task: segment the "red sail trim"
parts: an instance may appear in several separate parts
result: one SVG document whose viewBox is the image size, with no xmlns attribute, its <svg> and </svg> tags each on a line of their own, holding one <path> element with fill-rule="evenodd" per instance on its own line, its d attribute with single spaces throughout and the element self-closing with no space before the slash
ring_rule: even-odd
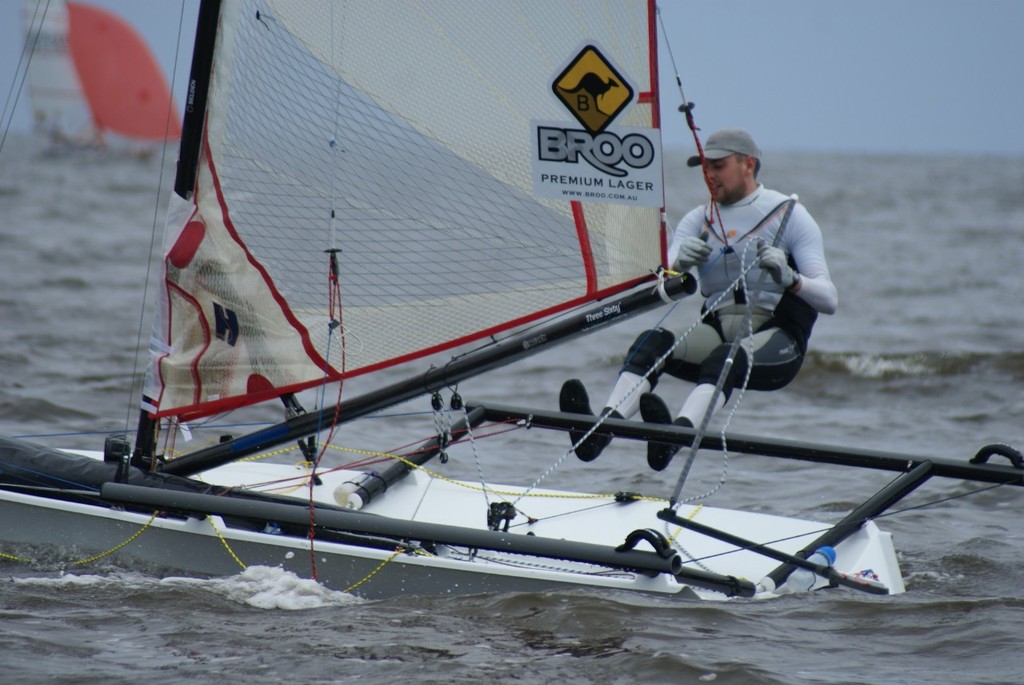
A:
<svg viewBox="0 0 1024 685">
<path fill-rule="evenodd" d="M 237 233 L 226 206 L 221 183 L 211 156 L 207 134 L 204 128 L 204 156 L 211 174 L 225 226 L 252 265 L 259 271 L 286 318 L 296 330 L 309 357 L 321 368 L 329 368 L 326 376 L 274 389 L 263 393 L 241 395 L 157 411 L 151 415 L 155 418 L 175 416 L 184 422 L 275 399 L 281 395 L 303 391 L 330 382 L 356 377 L 441 352 L 510 330 L 627 290 L 649 280 L 653 276 L 645 276 L 598 291 L 596 269 L 582 204 L 576 201 L 570 202 L 580 243 L 587 282 L 585 295 L 519 318 L 433 346 L 353 370 L 339 371 L 329 366 L 313 345 L 308 331 L 296 318 L 263 266 L 255 259 Z M 193 362 L 193 374 L 197 373 L 200 354 Z M 665 253 L 665 236 L 662 230 L 662 253 Z"/>
<path fill-rule="evenodd" d="M 190 363 L 195 389 L 192 406 L 180 406 L 167 409 L 160 409 L 163 391 L 155 404 L 159 409 L 151 415 L 155 418 L 176 416 L 183 420 L 190 420 L 274 399 L 282 395 L 314 387 L 324 382 L 324 377 L 263 392 L 235 396 L 204 403 L 200 402 L 203 384 L 198 369 L 211 340 L 207 322 L 197 302 L 196 307 L 201 313 L 198 317 L 204 329 L 207 342 Z M 204 126 L 203 153 L 212 178 L 223 222 L 229 234 L 246 256 L 247 260 L 260 274 L 286 319 L 299 336 L 305 351 L 312 361 L 322 369 L 327 369 L 326 376 L 328 381 L 338 381 L 343 376 L 323 359 L 313 344 L 308 331 L 295 316 L 264 267 L 251 253 L 234 226 L 227 207 L 218 173 L 211 155 L 206 131 Z M 186 299 L 194 301 L 192 297 L 169 282 L 167 290 L 174 289 Z M 169 329 L 167 340 L 172 340 Z"/>
<path fill-rule="evenodd" d="M 592 297 L 597 288 L 597 277 L 592 248 L 590 243 L 585 214 L 582 204 L 577 201 L 570 201 L 579 241 L 587 283 L 586 292 Z"/>
<path fill-rule="evenodd" d="M 586 292 L 569 300 L 507 322 L 423 349 L 404 354 L 353 370 L 342 368 L 341 373 L 333 370 L 332 382 L 346 378 L 356 377 L 464 345 L 538 321 L 555 314 L 592 303 L 596 300 L 616 294 L 652 280 L 652 276 L 640 276 L 630 281 L 598 290 L 598 278 L 583 205 L 573 202 L 571 206 L 580 245 L 582 249 L 586 281 Z M 268 389 L 264 392 L 217 399 L 187 407 L 170 408 L 153 416 L 177 416 L 187 420 L 202 417 L 264 401 L 273 400 L 279 395 L 320 386 L 325 380 L 321 377 L 289 386 Z M 224 221 L 234 240 L 239 239 L 226 208 L 219 178 L 209 157 L 208 141 L 204 130 L 202 148 L 206 151 Z M 652 91 L 641 93 L 642 102 L 657 102 L 656 83 L 652 81 Z M 648 27 L 654 26 L 654 0 L 648 0 Z M 281 298 L 271 282 L 267 280 L 274 297 Z M 308 332 L 303 331 L 303 345 L 309 345 Z M 261 265 L 254 263 L 264 278 L 268 278 Z M 656 50 L 656 41 L 652 40 L 650 51 L 652 56 Z M 665 250 L 665 237 L 662 229 L 662 254 Z M 248 258 L 252 258 L 245 246 L 239 241 Z M 292 313 L 285 307 L 286 317 Z M 653 116 L 658 117 L 654 107 Z M 316 359 L 320 356 L 313 350 Z"/>
<path fill-rule="evenodd" d="M 162 369 L 163 362 L 170 354 L 164 353 L 156 358 L 154 365 L 155 373 L 159 380 L 160 391 L 156 397 L 150 398 L 153 406 L 159 407 L 166 388 L 166 381 Z M 172 283 L 165 276 L 164 280 L 166 297 L 165 311 L 173 312 L 171 293 L 172 289 L 181 292 L 186 299 L 193 299 Z M 164 340 L 172 340 L 173 316 L 167 316 L 166 328 L 163 332 Z M 173 265 L 175 258 L 175 251 L 173 248 L 165 258 L 165 274 L 167 273 L 166 262 L 170 261 Z M 187 224 L 192 222 L 196 215 L 196 209 L 193 205 Z M 160 413 L 147 413 L 150 418 L 159 417 Z M 207 339 L 209 341 L 209 332 L 207 327 Z M 205 328 L 205 320 L 201 318 Z M 194 401 L 199 400 L 195 397 Z"/>
<path fill-rule="evenodd" d="M 285 298 L 281 294 L 264 266 L 252 255 L 244 241 L 240 237 L 234 225 L 223 194 L 221 183 L 210 153 L 208 142 L 204 135 L 204 145 L 206 149 L 206 157 L 213 181 L 224 224 L 233 240 L 239 245 L 251 265 L 259 272 L 286 319 L 299 334 L 304 349 L 311 360 L 332 380 L 340 378 L 339 372 L 330 366 L 329 362 L 321 356 L 311 340 L 309 332 L 293 313 Z M 317 382 L 323 382 L 321 377 Z"/>
<path fill-rule="evenodd" d="M 109 131 L 132 138 L 155 141 L 178 139 L 181 135 L 180 122 L 165 76 L 144 40 L 132 26 L 110 11 L 75 2 L 67 2 L 69 50 L 97 130 Z"/>
<path fill-rule="evenodd" d="M 641 92 L 638 97 L 638 102 L 644 104 L 649 104 L 652 108 L 652 120 L 654 128 L 660 128 L 660 108 L 658 92 L 656 88 L 648 92 Z M 667 227 L 663 218 L 660 222 L 661 227 L 660 236 L 660 244 L 661 262 L 663 266 L 668 266 L 668 259 L 667 255 L 668 243 L 666 232 L 667 232 Z M 657 72 L 656 59 L 653 59 L 651 64 L 653 69 L 652 76 L 652 83 L 657 83 Z M 664 197 L 663 195 L 661 210 L 663 217 L 665 209 Z"/>
<path fill-rule="evenodd" d="M 660 75 L 658 62 L 657 11 L 656 0 L 648 0 L 648 40 L 649 52 L 648 56 L 649 66 L 650 92 L 641 92 L 639 96 L 640 102 L 651 104 L 652 120 L 652 127 L 661 130 L 660 111 Z M 667 253 L 668 245 L 668 231 L 665 219 L 664 184 L 663 182 L 663 196 L 661 210 L 660 252 L 662 265 L 669 266 Z"/>
<path fill-rule="evenodd" d="M 158 411 L 150 416 L 158 418 L 173 416 L 182 421 L 192 421 L 210 416 L 276 399 L 290 393 L 297 393 L 320 385 L 324 382 L 322 378 L 308 382 L 281 387 L 276 387 L 263 393 L 253 393 L 215 400 L 186 407 L 175 408 L 165 411 Z M 340 379 L 331 379 L 332 382 Z"/>
<path fill-rule="evenodd" d="M 658 43 L 657 36 L 657 13 L 656 0 L 648 0 L 648 41 L 649 51 L 648 55 L 650 86 L 650 92 L 641 92 L 639 96 L 639 102 L 652 104 L 652 127 L 660 129 L 659 82 L 658 57 L 657 50 Z"/>
<path fill-rule="evenodd" d="M 199 354 L 195 356 L 190 366 L 190 371 L 195 389 L 192 402 L 197 405 L 201 397 L 202 383 L 198 368 L 200 362 L 211 341 L 210 331 L 206 320 L 202 313 L 202 308 L 198 301 L 187 292 L 168 281 L 167 286 L 168 301 L 167 305 L 168 311 L 172 311 L 171 306 L 171 295 L 172 291 L 176 292 L 181 298 L 189 302 L 198 313 L 197 319 L 201 323 L 204 333 L 205 342 Z M 154 398 L 154 406 L 159 407 L 161 403 L 166 386 L 166 381 L 162 369 L 162 362 L 169 355 L 165 353 L 156 360 L 155 367 L 160 379 L 161 392 L 158 397 Z M 172 340 L 173 317 L 168 317 L 166 339 Z M 167 412 L 157 412 L 149 415 L 154 418 L 175 414 L 174 410 Z"/>
<path fill-rule="evenodd" d="M 357 377 L 473 342 L 547 317 L 629 289 L 653 278 L 647 276 L 548 308 L 542 311 L 475 333 L 422 350 L 347 372 L 339 378 L 332 378 L 330 382 Z M 264 394 L 239 396 L 219 399 L 189 407 L 156 412 L 153 417 L 174 416 L 185 422 L 266 401 L 271 400 L 288 393 L 295 393 L 321 385 L 324 379 L 315 379 L 308 382 L 277 388 Z"/>
<path fill-rule="evenodd" d="M 655 0 L 647 0 L 647 72 L 650 78 L 650 91 L 642 91 L 638 97 L 641 102 L 651 104 L 651 125 L 655 128 L 662 128 L 662 110 L 658 93 L 657 48 L 657 8 Z"/>
</svg>

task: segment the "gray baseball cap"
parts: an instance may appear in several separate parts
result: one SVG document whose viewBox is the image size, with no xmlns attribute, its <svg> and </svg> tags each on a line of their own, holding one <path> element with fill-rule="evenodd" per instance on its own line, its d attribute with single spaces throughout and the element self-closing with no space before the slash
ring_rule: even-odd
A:
<svg viewBox="0 0 1024 685">
<path fill-rule="evenodd" d="M 751 135 L 746 130 L 735 128 L 718 130 L 709 136 L 704 147 L 704 158 L 709 159 L 722 159 L 735 154 L 739 154 L 761 159 L 761 151 Z M 699 155 L 695 155 L 688 158 L 687 165 L 691 167 L 701 166 L 701 159 Z"/>
</svg>

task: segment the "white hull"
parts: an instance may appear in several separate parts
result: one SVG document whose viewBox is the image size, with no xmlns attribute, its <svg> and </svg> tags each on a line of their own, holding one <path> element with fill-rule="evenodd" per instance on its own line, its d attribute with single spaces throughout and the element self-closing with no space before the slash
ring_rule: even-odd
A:
<svg viewBox="0 0 1024 685">
<path fill-rule="evenodd" d="M 308 538 L 233 528 L 221 517 L 168 517 L 47 498 L 21 492 L 0 491 L 0 520 L 8 522 L 3 537 L 5 554 L 31 559 L 57 559 L 62 568 L 72 570 L 110 562 L 163 575 L 220 576 L 241 573 L 243 565 L 279 567 L 303 577 L 315 576 Z M 390 542 L 378 548 L 317 539 L 313 544 L 316 578 L 327 587 L 369 598 L 384 598 L 399 595 L 532 591 L 581 587 L 647 592 L 691 598 L 724 599 L 724 594 L 687 585 L 668 573 L 650 575 L 572 561 L 482 550 L 472 555 L 468 549 L 438 545 L 432 552 L 398 553 Z M 535 491 L 516 505 L 538 522 L 512 526 L 509 533 L 617 547 L 635 530 L 654 529 L 672 541 L 687 569 L 698 569 L 757 582 L 779 564 L 776 560 L 667 524 L 656 517 L 666 502 L 642 500 L 623 503 L 565 492 Z M 364 512 L 394 519 L 486 531 L 486 502 L 478 484 L 444 481 L 415 471 L 365 507 Z M 828 524 L 704 507 L 680 507 L 678 515 L 792 554 L 811 543 Z M 894 594 L 905 591 L 890 535 L 870 523 L 837 546 L 837 570 L 852 575 L 869 571 Z M 305 475 L 302 467 L 271 464 L 237 463 L 206 473 L 204 480 L 218 485 L 293 482 Z M 314 488 L 313 497 L 317 503 L 334 504 L 334 490 L 360 472 L 336 471 L 321 475 L 322 483 Z M 515 501 L 517 489 L 493 485 L 490 501 L 502 498 Z M 303 485 L 290 495 L 308 502 L 309 489 Z M 638 550 L 651 550 L 647 542 L 639 542 Z"/>
</svg>

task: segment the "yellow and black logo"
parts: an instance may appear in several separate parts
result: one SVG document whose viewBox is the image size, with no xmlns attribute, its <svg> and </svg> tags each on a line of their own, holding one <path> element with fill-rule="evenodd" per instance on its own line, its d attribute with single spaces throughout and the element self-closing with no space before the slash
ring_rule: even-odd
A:
<svg viewBox="0 0 1024 685">
<path fill-rule="evenodd" d="M 596 47 L 588 45 L 576 56 L 552 84 L 553 91 L 582 125 L 593 135 L 600 133 L 633 99 L 634 91 L 627 81 L 616 71 Z"/>
</svg>

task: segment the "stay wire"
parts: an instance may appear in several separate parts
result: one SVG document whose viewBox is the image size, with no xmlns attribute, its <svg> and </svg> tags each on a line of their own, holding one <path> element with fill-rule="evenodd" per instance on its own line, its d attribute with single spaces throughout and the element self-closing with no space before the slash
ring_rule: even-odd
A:
<svg viewBox="0 0 1024 685">
<path fill-rule="evenodd" d="M 973 490 L 923 502 L 923 503 L 879 514 L 873 517 L 873 520 L 890 517 L 917 510 L 929 508 L 943 503 L 965 498 L 999 488 L 1003 487 L 1009 484 L 1007 481 L 1002 483 L 993 483 Z"/>
<path fill-rule="evenodd" d="M 131 379 L 137 378 L 142 354 L 142 344 L 146 322 L 146 314 L 154 263 L 152 256 L 156 250 L 158 230 L 157 228 L 161 203 L 161 193 L 164 187 L 164 171 L 167 166 L 166 161 L 168 149 L 166 136 L 169 126 L 165 124 L 165 144 L 161 146 L 160 167 L 156 192 L 153 204 L 153 213 L 148 254 L 152 257 L 146 260 L 147 265 L 139 314 L 139 322 L 136 339 L 137 343 L 133 363 Z M 143 398 L 145 389 L 145 379 L 142 386 L 137 393 L 134 381 L 129 389 L 124 429 L 125 436 L 130 432 L 132 417 L 137 407 L 135 398 Z M 183 2 L 180 7 L 174 62 L 171 74 L 171 84 L 175 83 L 178 71 L 178 63 L 181 56 L 181 41 L 185 19 L 185 10 Z M 173 103 L 168 104 L 168 123 L 173 111 Z M 159 434 L 159 420 L 157 420 L 157 431 Z M 157 463 L 154 457 L 153 465 Z"/>
<path fill-rule="evenodd" d="M 317 580 L 317 571 L 315 553 L 315 508 L 314 489 L 317 479 L 316 471 L 336 433 L 341 409 L 346 361 L 346 340 L 343 318 L 344 311 L 338 255 L 341 251 L 337 243 L 337 208 L 338 166 L 336 133 L 339 119 L 340 87 L 339 79 L 335 79 L 335 103 L 333 129 L 327 141 L 331 162 L 331 204 L 328 219 L 330 245 L 325 251 L 328 256 L 327 284 L 328 288 L 328 326 L 323 375 L 320 391 L 320 404 L 319 421 L 316 433 L 320 448 L 311 467 L 309 481 L 309 512 L 310 516 L 308 537 L 312 577 Z M 327 436 L 322 439 L 324 413 L 322 409 L 326 407 L 326 390 L 329 382 L 331 363 L 331 349 L 335 331 L 340 335 L 340 353 L 338 391 L 334 404 L 335 408 Z M 332 31 L 335 24 L 335 13 L 332 5 L 330 20 Z"/>
<path fill-rule="evenodd" d="M 29 30 L 32 38 L 31 42 L 25 41 L 16 67 L 14 80 L 10 84 L 3 111 L 0 115 L 0 124 L 3 128 L 0 132 L 0 152 L 4 147 L 7 135 L 10 129 L 21 93 L 28 75 L 28 70 L 42 31 L 46 16 L 49 10 L 50 1 L 36 3 L 31 19 L 29 21 Z"/>
<path fill-rule="evenodd" d="M 687 125 L 693 137 L 704 181 L 709 193 L 709 208 L 708 219 L 709 227 L 713 229 L 717 217 L 717 221 L 723 243 L 728 244 L 728 236 L 722 224 L 718 205 L 714 200 L 713 186 L 705 164 L 705 155 L 693 114 L 695 103 L 688 101 L 684 92 L 681 76 L 675 60 L 668 34 L 661 16 L 661 10 L 659 6 L 656 10 L 658 22 L 673 71 L 682 104 L 678 108 L 679 112 L 683 113 Z"/>
<path fill-rule="evenodd" d="M 313 482 L 316 468 L 325 454 L 337 428 L 344 382 L 343 381 L 346 365 L 346 339 L 343 318 L 343 304 L 338 254 L 342 252 L 337 243 L 337 190 L 339 183 L 339 167 L 337 151 L 337 129 L 340 118 L 340 79 L 336 78 L 334 82 L 334 107 L 332 125 L 333 129 L 328 136 L 327 145 L 330 162 L 331 200 L 329 214 L 327 218 L 328 225 L 329 247 L 323 251 L 329 255 L 327 279 L 328 285 L 328 329 L 324 371 L 320 391 L 320 409 L 326 408 L 326 389 L 329 382 L 331 353 L 331 346 L 335 331 L 339 331 L 340 340 L 339 385 L 334 414 L 327 438 L 322 440 L 319 453 L 313 465 L 314 472 L 310 475 Z M 334 6 L 330 11 L 330 26 L 333 33 L 336 22 Z M 323 429 L 322 424 L 318 424 L 316 434 L 319 438 Z M 334 47 L 332 42 L 331 51 L 331 63 L 335 62 Z M 320 411 L 320 420 L 322 423 L 324 412 Z"/>
</svg>

